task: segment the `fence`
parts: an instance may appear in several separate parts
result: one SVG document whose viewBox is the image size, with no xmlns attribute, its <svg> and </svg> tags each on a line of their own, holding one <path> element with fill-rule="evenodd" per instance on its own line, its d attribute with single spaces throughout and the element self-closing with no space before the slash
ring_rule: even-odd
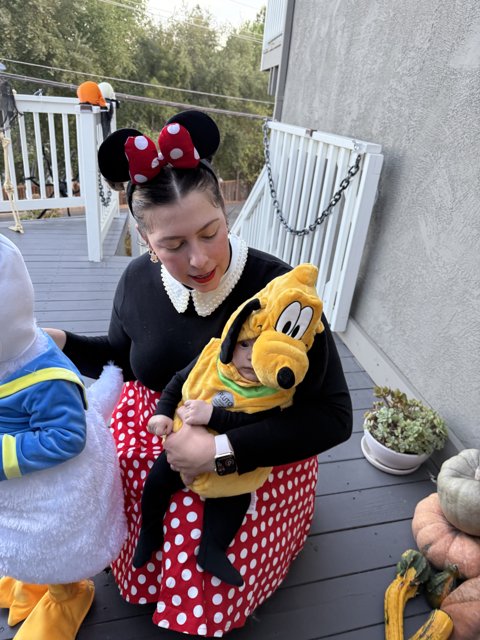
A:
<svg viewBox="0 0 480 640">
<path fill-rule="evenodd" d="M 317 289 L 324 302 L 325 313 L 333 331 L 345 331 L 383 160 L 380 145 L 276 122 L 270 122 L 270 157 L 272 176 L 277 197 L 287 225 L 296 229 L 302 229 L 314 223 L 326 208 L 360 153 L 361 159 L 359 172 L 351 179 L 340 200 L 323 223 L 315 226 L 315 230 L 305 235 L 295 235 L 287 231 L 275 211 L 266 166 L 262 171 L 231 231 L 243 237 L 249 245 L 274 254 L 294 266 L 303 262 L 311 262 L 319 267 Z"/>
<path fill-rule="evenodd" d="M 87 231 L 88 253 L 89 260 L 98 261 L 102 260 L 102 245 L 113 218 L 119 211 L 118 194 L 110 190 L 99 174 L 96 161 L 98 147 L 103 139 L 100 107 L 82 105 L 74 98 L 16 95 L 16 105 L 21 115 L 5 133 L 10 142 L 7 148 L 8 163 L 15 201 L 18 211 L 24 211 L 84 207 Z M 11 212 L 11 206 L 4 191 L 1 177 L 5 175 L 5 167 L 0 157 L 0 212 Z M 111 122 L 112 131 L 116 128 L 114 112 Z"/>
</svg>

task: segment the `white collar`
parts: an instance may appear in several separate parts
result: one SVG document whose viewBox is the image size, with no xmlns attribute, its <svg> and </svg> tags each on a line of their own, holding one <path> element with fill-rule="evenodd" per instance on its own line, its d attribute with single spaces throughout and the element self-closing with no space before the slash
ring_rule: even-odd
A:
<svg viewBox="0 0 480 640">
<path fill-rule="evenodd" d="M 161 270 L 162 281 L 167 295 L 178 313 L 184 313 L 187 309 L 191 295 L 196 313 L 202 317 L 206 317 L 215 311 L 229 295 L 242 275 L 248 255 L 248 247 L 242 238 L 229 233 L 229 238 L 231 250 L 231 259 L 228 269 L 222 277 L 217 288 L 213 291 L 204 293 L 189 289 L 172 277 L 162 263 Z"/>
</svg>

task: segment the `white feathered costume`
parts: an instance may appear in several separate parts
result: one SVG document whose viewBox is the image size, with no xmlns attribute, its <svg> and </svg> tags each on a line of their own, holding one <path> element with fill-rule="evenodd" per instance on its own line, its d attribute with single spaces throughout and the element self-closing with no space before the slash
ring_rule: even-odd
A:
<svg viewBox="0 0 480 640">
<path fill-rule="evenodd" d="M 89 578 L 100 572 L 116 558 L 126 537 L 127 530 L 119 465 L 115 447 L 108 425 L 111 414 L 117 402 L 123 382 L 120 368 L 109 365 L 87 391 L 86 428 L 85 446 L 79 454 L 61 463 L 17 477 L 5 461 L 13 457 L 17 468 L 23 452 L 12 444 L 16 438 L 5 434 L 5 423 L 8 428 L 8 414 L 4 413 L 2 447 L 4 478 L 0 483 L 0 577 L 0 606 L 9 608 L 9 625 L 27 618 L 15 637 L 21 640 L 73 640 L 93 600 L 94 588 Z M 33 288 L 21 254 L 12 242 L 0 233 L 0 391 L 8 385 L 2 383 L 16 378 L 16 371 L 34 372 L 45 353 L 56 349 L 51 339 L 35 325 L 33 314 Z M 29 387 L 31 394 L 41 393 L 42 386 Z M 52 448 L 48 433 L 39 436 Z M 15 433 L 15 418 L 10 432 Z M 55 363 L 49 371 L 55 373 Z"/>
</svg>

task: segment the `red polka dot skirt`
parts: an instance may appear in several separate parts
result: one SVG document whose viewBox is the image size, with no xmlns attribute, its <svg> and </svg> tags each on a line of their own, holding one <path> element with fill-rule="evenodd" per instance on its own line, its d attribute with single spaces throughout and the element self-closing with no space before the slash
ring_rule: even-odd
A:
<svg viewBox="0 0 480 640">
<path fill-rule="evenodd" d="M 141 604 L 157 602 L 153 620 L 156 625 L 193 635 L 220 637 L 230 630 L 244 625 L 247 617 L 274 592 L 284 579 L 292 562 L 304 545 L 313 515 L 318 466 L 316 456 L 298 463 L 276 467 L 254 497 L 244 522 L 229 548 L 228 557 L 244 578 L 244 586 L 232 587 L 199 567 L 196 562 L 203 517 L 203 502 L 198 495 L 185 488 L 174 495 L 164 521 L 164 546 L 140 569 L 133 568 L 132 559 L 140 528 L 140 504 L 142 488 L 148 472 L 162 449 L 161 441 L 147 432 L 146 425 L 156 406 L 159 395 L 137 382 L 128 382 L 124 386 L 121 398 L 113 416 L 112 429 L 117 445 L 124 488 L 129 532 L 128 538 L 112 569 L 122 596 L 129 602 Z"/>
</svg>

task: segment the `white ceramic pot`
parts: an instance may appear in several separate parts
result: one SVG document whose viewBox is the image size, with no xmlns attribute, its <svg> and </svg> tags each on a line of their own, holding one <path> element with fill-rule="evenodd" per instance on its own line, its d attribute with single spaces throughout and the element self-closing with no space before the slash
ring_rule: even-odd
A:
<svg viewBox="0 0 480 640">
<path fill-rule="evenodd" d="M 427 460 L 430 456 L 429 454 L 410 454 L 400 453 L 388 448 L 376 440 L 369 431 L 365 430 L 364 435 L 361 442 L 362 450 L 367 460 L 374 466 L 385 472 L 401 475 L 411 473 L 418 469 L 421 464 Z"/>
</svg>

